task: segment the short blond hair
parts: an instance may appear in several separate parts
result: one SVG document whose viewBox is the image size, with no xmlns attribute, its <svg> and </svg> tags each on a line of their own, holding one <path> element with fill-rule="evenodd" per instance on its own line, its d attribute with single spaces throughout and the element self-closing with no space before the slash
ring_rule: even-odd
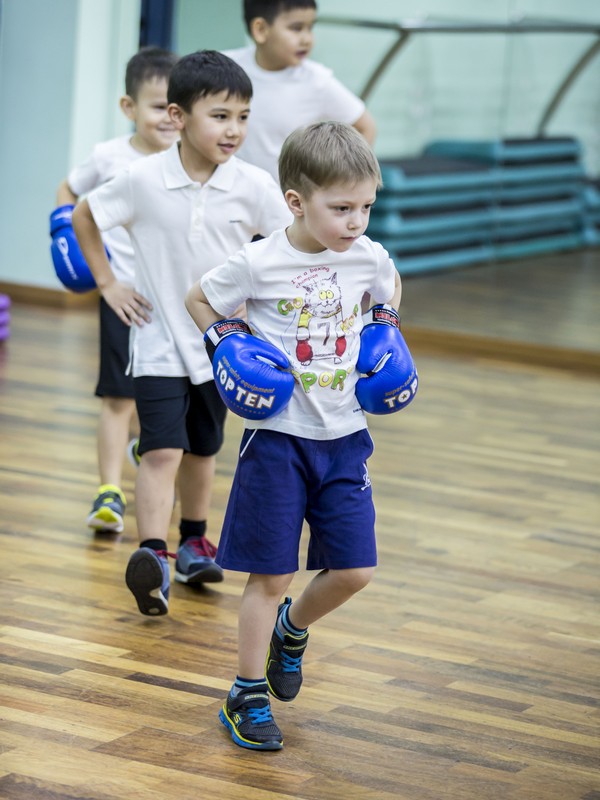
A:
<svg viewBox="0 0 600 800">
<path fill-rule="evenodd" d="M 279 180 L 283 192 L 292 189 L 308 198 L 316 189 L 329 187 L 339 183 L 355 183 L 369 179 L 375 180 L 378 188 L 382 186 L 381 174 L 379 164 L 370 146 L 361 134 L 349 124 L 333 121 L 323 121 L 298 129 L 288 136 L 283 145 L 279 159 Z"/>
</svg>

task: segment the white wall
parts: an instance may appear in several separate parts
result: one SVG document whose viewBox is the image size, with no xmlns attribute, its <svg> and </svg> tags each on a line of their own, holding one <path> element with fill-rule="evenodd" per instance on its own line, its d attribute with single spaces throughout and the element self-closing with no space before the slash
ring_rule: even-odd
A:
<svg viewBox="0 0 600 800">
<path fill-rule="evenodd" d="M 231 49 L 241 46 L 244 42 L 245 29 L 242 12 L 242 0 L 177 0 L 174 27 L 174 49 L 182 55 L 202 49 L 213 49 L 220 50 Z"/>
<path fill-rule="evenodd" d="M 0 220 L 0 280 L 43 287 L 59 288 L 49 256 L 48 217 L 55 204 L 55 190 L 73 164 L 85 157 L 96 142 L 125 131 L 125 123 L 118 108 L 118 99 L 124 91 L 124 73 L 127 60 L 138 48 L 140 0 L 4 0 L 0 25 L 0 102 L 3 112 L 0 134 L 0 166 L 2 201 Z"/>
</svg>

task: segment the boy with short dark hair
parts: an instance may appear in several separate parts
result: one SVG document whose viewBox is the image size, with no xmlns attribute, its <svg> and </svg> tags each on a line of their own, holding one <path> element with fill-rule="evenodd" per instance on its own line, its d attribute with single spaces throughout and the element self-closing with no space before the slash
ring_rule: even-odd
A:
<svg viewBox="0 0 600 800">
<path fill-rule="evenodd" d="M 254 91 L 253 109 L 247 138 L 240 152 L 240 157 L 269 171 L 277 179 L 277 160 L 284 140 L 295 129 L 320 120 L 335 120 L 351 124 L 373 145 L 376 133 L 375 122 L 362 101 L 337 80 L 330 69 L 308 58 L 313 46 L 313 26 L 316 20 L 316 0 L 244 0 L 244 17 L 247 29 L 255 45 L 225 52 L 242 66 L 252 80 Z"/>
<path fill-rule="evenodd" d="M 170 72 L 177 59 L 175 54 L 157 47 L 141 48 L 127 63 L 125 78 L 125 94 L 120 100 L 120 108 L 134 126 L 134 132 L 97 144 L 86 161 L 72 169 L 57 191 L 57 210 L 61 216 L 70 215 L 79 197 L 106 183 L 137 159 L 167 149 L 179 136 L 167 113 L 167 88 Z M 121 532 L 127 500 L 121 488 L 123 459 L 129 438 L 129 428 L 135 409 L 132 378 L 126 372 L 129 356 L 129 327 L 121 321 L 102 297 L 100 303 L 100 364 L 96 395 L 102 399 L 97 436 L 97 445 L 100 485 L 86 524 L 95 530 Z M 106 232 L 104 240 L 111 254 L 112 268 L 120 281 L 134 284 L 134 253 L 127 231 L 119 227 Z M 76 262 L 71 251 L 71 260 L 87 272 L 85 262 Z M 58 250 L 57 258 L 64 257 Z M 64 236 L 64 226 L 59 233 Z"/>
<path fill-rule="evenodd" d="M 294 700 L 302 683 L 301 661 L 308 642 L 308 626 L 347 601 L 370 581 L 376 564 L 375 517 L 367 461 L 374 449 L 363 409 L 386 414 L 389 402 L 397 409 L 411 401 L 417 386 L 416 371 L 399 330 L 397 308 L 402 293 L 399 276 L 385 248 L 364 236 L 380 179 L 379 165 L 367 142 L 351 126 L 328 121 L 295 131 L 284 143 L 279 162 L 280 183 L 294 220 L 291 226 L 251 244 L 208 273 L 190 290 L 185 303 L 213 354 L 215 370 L 227 370 L 226 385 L 253 386 L 255 392 L 263 391 L 269 369 L 260 356 L 266 347 L 278 349 L 277 367 L 287 366 L 297 382 L 289 400 L 275 365 L 272 387 L 277 414 L 254 420 L 248 413 L 216 560 L 224 568 L 250 573 L 239 610 L 238 674 L 219 715 L 237 745 L 251 749 L 273 750 L 282 748 L 283 737 L 271 714 L 269 694 L 284 702 Z M 295 601 L 284 597 L 298 567 L 299 544 L 304 518 L 310 527 L 307 569 L 319 571 Z M 366 296 L 375 304 L 362 324 L 361 304 Z M 228 319 L 244 301 L 248 321 Z"/>
<path fill-rule="evenodd" d="M 221 581 L 224 573 L 214 562 L 215 549 L 205 536 L 215 468 L 215 456 L 222 444 L 225 408 L 214 385 L 211 366 L 194 324 L 183 306 L 188 286 L 258 234 L 267 234 L 287 223 L 290 217 L 278 186 L 266 172 L 234 157 L 245 137 L 252 92 L 251 82 L 240 66 L 219 52 L 200 51 L 181 58 L 172 71 L 168 88 L 168 112 L 181 140 L 165 152 L 136 163 L 111 182 L 93 192 L 76 209 L 73 219 L 78 239 L 103 298 L 125 324 L 132 327 L 131 366 L 141 432 L 138 450 L 141 456 L 136 483 L 136 513 L 140 546 L 131 556 L 125 578 L 142 614 L 160 615 L 168 613 L 169 573 L 166 542 L 172 511 L 175 480 L 178 473 L 181 510 L 180 537 L 174 579 L 189 584 Z M 127 229 L 136 255 L 135 289 L 120 282 L 112 271 L 103 249 L 100 231 L 121 225 Z"/>
</svg>

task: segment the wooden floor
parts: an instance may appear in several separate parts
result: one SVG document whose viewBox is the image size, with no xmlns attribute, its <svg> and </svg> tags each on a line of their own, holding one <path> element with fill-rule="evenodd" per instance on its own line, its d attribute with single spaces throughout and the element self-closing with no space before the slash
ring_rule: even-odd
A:
<svg viewBox="0 0 600 800">
<path fill-rule="evenodd" d="M 589 368 L 537 366 L 500 346 L 495 353 L 450 346 L 442 324 L 476 340 L 495 335 L 490 321 L 514 317 L 513 342 L 537 334 L 539 316 L 529 315 L 517 290 L 509 301 L 486 297 L 486 312 L 470 306 L 480 275 L 473 271 L 405 281 L 406 334 L 418 362 L 421 384 L 417 400 L 401 414 L 370 420 L 376 449 L 370 468 L 378 510 L 380 566 L 372 584 L 346 606 L 314 626 L 305 662 L 305 686 L 296 701 L 273 708 L 286 740 L 282 753 L 251 753 L 235 747 L 216 716 L 235 671 L 236 614 L 244 576 L 228 572 L 224 583 L 202 591 L 174 584 L 169 617 L 142 618 L 124 584 L 125 565 L 136 544 L 132 467 L 126 465 L 127 525 L 121 538 L 94 537 L 83 524 L 96 487 L 95 428 L 96 315 L 89 311 L 13 307 L 12 338 L 0 351 L 0 611 L 0 799 L 5 800 L 279 800 L 600 800 L 600 376 Z M 230 416 L 226 444 L 221 455 L 210 529 L 217 540 L 235 462 L 240 423 Z M 569 329 L 569 342 L 544 342 L 544 348 L 594 350 Z M 308 578 L 301 572 L 292 587 L 296 593 Z M 170 543 L 176 547 L 176 508 Z M 449 319 L 451 298 L 459 319 Z"/>
</svg>

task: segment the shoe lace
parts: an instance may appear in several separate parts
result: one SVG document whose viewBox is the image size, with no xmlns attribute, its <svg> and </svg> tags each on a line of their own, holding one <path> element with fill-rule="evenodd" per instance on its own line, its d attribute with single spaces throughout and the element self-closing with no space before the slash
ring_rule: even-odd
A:
<svg viewBox="0 0 600 800">
<path fill-rule="evenodd" d="M 302 655 L 294 657 L 290 656 L 285 650 L 282 650 L 279 657 L 283 672 L 292 673 L 297 672 L 301 669 Z"/>
<path fill-rule="evenodd" d="M 216 557 L 217 549 L 205 536 L 199 538 L 195 538 L 188 541 L 189 546 L 191 547 L 196 555 L 212 558 Z"/>
<path fill-rule="evenodd" d="M 262 707 L 248 708 L 247 712 L 251 722 L 254 724 L 261 724 L 273 721 L 273 718 L 270 707 L 268 704 Z"/>
<path fill-rule="evenodd" d="M 169 557 L 175 559 L 178 557 L 175 553 L 170 552 L 166 550 L 155 550 L 156 554 L 160 557 L 166 558 Z"/>
</svg>

